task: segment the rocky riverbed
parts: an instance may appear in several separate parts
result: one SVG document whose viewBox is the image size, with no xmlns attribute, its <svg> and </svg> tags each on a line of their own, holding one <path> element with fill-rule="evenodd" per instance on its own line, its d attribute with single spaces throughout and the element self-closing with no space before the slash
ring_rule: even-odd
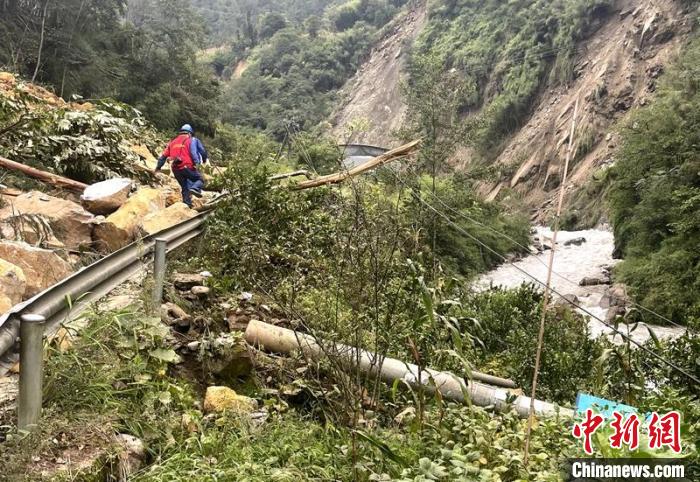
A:
<svg viewBox="0 0 700 482">
<path fill-rule="evenodd" d="M 614 238 L 612 233 L 606 226 L 601 228 L 581 231 L 560 231 L 557 240 L 551 286 L 555 291 L 573 300 L 581 307 L 580 311 L 588 317 L 592 337 L 610 336 L 614 334 L 610 328 L 596 318 L 610 322 L 615 319 L 615 315 L 621 315 L 631 306 L 623 286 L 610 284 L 610 271 L 617 261 L 613 259 Z M 477 289 L 485 289 L 491 286 L 516 287 L 523 283 L 535 282 L 520 270 L 524 271 L 542 282 L 546 282 L 553 233 L 548 227 L 539 226 L 534 229 L 532 254 L 511 264 L 505 264 L 479 278 L 476 284 Z M 681 336 L 685 329 L 673 326 L 646 325 L 642 323 L 630 334 L 632 338 L 641 343 L 650 338 L 648 327 L 660 338 L 673 338 Z M 620 335 L 612 337 L 615 342 L 622 342 Z M 626 325 L 621 324 L 620 329 L 626 333 Z"/>
</svg>

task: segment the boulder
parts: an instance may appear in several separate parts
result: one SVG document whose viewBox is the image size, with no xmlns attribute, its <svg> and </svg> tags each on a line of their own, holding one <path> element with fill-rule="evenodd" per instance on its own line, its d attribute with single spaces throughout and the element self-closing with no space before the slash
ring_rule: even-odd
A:
<svg viewBox="0 0 700 482">
<path fill-rule="evenodd" d="M 73 270 L 70 264 L 59 256 L 53 251 L 35 247 L 22 242 L 0 241 L 0 258 L 17 266 L 22 270 L 26 279 L 26 285 L 25 298 L 31 297 L 70 275 Z"/>
<path fill-rule="evenodd" d="M 139 157 L 141 165 L 145 168 L 151 171 L 155 170 L 157 163 L 157 159 L 151 152 L 148 147 L 142 144 L 131 144 L 129 147 L 130 150 Z M 170 165 L 166 162 L 160 171 L 166 172 L 170 172 Z"/>
<path fill-rule="evenodd" d="M 557 299 L 555 303 L 556 305 L 560 306 L 571 307 L 575 304 L 578 304 L 579 300 L 578 296 L 574 294 L 567 294 L 562 297 Z"/>
<path fill-rule="evenodd" d="M 191 273 L 177 273 L 177 272 L 173 274 L 172 279 L 173 284 L 178 290 L 185 291 L 190 291 L 193 287 L 197 286 L 201 286 L 205 284 L 206 278 L 203 274 Z"/>
<path fill-rule="evenodd" d="M 151 188 L 143 188 L 138 191 L 123 205 L 115 212 L 106 218 L 104 223 L 94 226 L 94 237 L 99 249 L 106 252 L 115 251 L 127 245 L 135 239 L 139 231 L 140 226 L 143 220 L 147 215 L 165 209 L 165 197 L 161 191 Z"/>
<path fill-rule="evenodd" d="M 570 246 L 574 245 L 575 246 L 579 246 L 586 242 L 586 238 L 582 237 L 578 237 L 566 241 L 563 246 Z"/>
<path fill-rule="evenodd" d="M 240 414 L 249 414 L 253 412 L 257 409 L 257 402 L 251 398 L 239 395 L 235 391 L 230 388 L 222 386 L 211 386 L 207 388 L 204 401 L 204 411 L 208 413 L 220 413 L 225 411 Z"/>
<path fill-rule="evenodd" d="M 148 235 L 154 234 L 177 224 L 193 217 L 197 215 L 197 212 L 181 202 L 177 202 L 161 211 L 154 212 L 144 217 L 141 227 L 143 232 Z"/>
<path fill-rule="evenodd" d="M 208 297 L 210 293 L 210 289 L 209 287 L 201 286 L 195 286 L 190 289 L 192 294 L 201 299 L 206 298 Z"/>
<path fill-rule="evenodd" d="M 609 308 L 618 306 L 623 307 L 627 306 L 630 302 L 625 285 L 618 283 L 614 283 L 607 291 L 600 301 L 600 306 L 603 308 Z"/>
<path fill-rule="evenodd" d="M 81 202 L 84 208 L 95 215 L 108 215 L 119 209 L 122 205 L 126 203 L 133 183 L 130 179 L 122 178 L 116 178 L 96 183 L 87 187 L 81 196 Z"/>
<path fill-rule="evenodd" d="M 13 306 L 22 301 L 26 288 L 26 280 L 22 269 L 17 266 L 0 258 L 0 314 L 7 312 Z"/>
<path fill-rule="evenodd" d="M 605 285 L 610 284 L 610 280 L 605 278 L 585 277 L 579 283 L 580 286 L 590 286 Z"/>
<path fill-rule="evenodd" d="M 169 326 L 176 325 L 179 327 L 189 327 L 192 317 L 176 304 L 172 303 L 166 303 L 161 305 L 161 320 Z"/>
<path fill-rule="evenodd" d="M 116 477 L 119 482 L 131 480 L 134 474 L 140 470 L 144 465 L 146 457 L 146 451 L 143 441 L 138 438 L 128 434 L 118 434 L 114 437 L 119 448 L 116 472 Z"/>
<path fill-rule="evenodd" d="M 71 201 L 54 197 L 37 191 L 33 191 L 15 197 L 0 210 L 0 229 L 5 239 L 12 239 L 36 245 L 45 245 L 62 248 L 75 249 L 91 245 L 92 226 L 90 222 L 93 216 L 78 204 Z"/>
</svg>

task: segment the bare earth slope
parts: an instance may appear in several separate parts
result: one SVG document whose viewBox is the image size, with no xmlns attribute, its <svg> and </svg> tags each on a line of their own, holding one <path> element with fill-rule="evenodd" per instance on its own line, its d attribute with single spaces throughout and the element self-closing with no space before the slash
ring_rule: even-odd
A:
<svg viewBox="0 0 700 482">
<path fill-rule="evenodd" d="M 529 121 L 506 142 L 504 150 L 494 162 L 502 166 L 503 177 L 497 182 L 483 186 L 482 193 L 488 200 L 506 195 L 509 188 L 515 191 L 533 211 L 533 218 L 541 222 L 550 215 L 553 194 L 560 183 L 562 166 L 575 101 L 580 100 L 577 142 L 581 153 L 575 161 L 567 188 L 571 192 L 580 189 L 598 169 L 614 162 L 614 149 L 617 143 L 616 122 L 631 109 L 645 104 L 653 95 L 656 80 L 687 38 L 690 28 L 689 16 L 677 0 L 617 0 L 609 17 L 600 29 L 578 47 L 578 56 L 575 61 L 576 77 L 570 85 L 543 90 L 533 107 Z M 351 141 L 388 146 L 397 145 L 391 133 L 401 125 L 405 111 L 399 88 L 406 59 L 406 46 L 419 35 L 427 17 L 427 7 L 423 5 L 409 12 L 375 48 L 370 58 L 343 90 L 344 102 L 332 117 L 333 133 L 339 141 L 347 141 L 347 126 L 355 120 L 364 119 L 371 125 L 366 132 Z M 470 149 L 460 149 L 460 153 L 468 155 Z"/>
<path fill-rule="evenodd" d="M 614 123 L 632 108 L 646 104 L 653 94 L 656 79 L 676 53 L 689 32 L 691 25 L 678 2 L 673 0 L 621 0 L 616 3 L 616 11 L 602 28 L 580 47 L 576 67 L 577 78 L 568 86 L 546 91 L 541 96 L 528 123 L 512 137 L 496 162 L 510 167 L 513 174 L 484 190 L 489 199 L 495 199 L 503 189 L 509 187 L 521 194 L 540 220 L 547 216 L 551 207 L 553 190 L 559 186 L 575 101 L 579 98 L 579 125 L 576 141 L 584 154 L 576 160 L 566 189 L 571 192 L 579 189 L 597 169 L 614 162 L 613 155 L 617 140 Z"/>
<path fill-rule="evenodd" d="M 369 121 L 369 129 L 363 131 L 359 138 L 355 136 L 351 141 L 387 147 L 394 147 L 398 144 L 390 133 L 401 126 L 405 112 L 405 106 L 400 95 L 400 85 L 406 60 L 407 48 L 420 32 L 426 20 L 426 7 L 424 3 L 405 14 L 403 18 L 393 23 L 393 27 L 371 52 L 370 57 L 352 79 L 349 80 L 340 93 L 343 102 L 332 117 L 333 135 L 341 142 L 348 141 L 347 127 L 354 121 Z"/>
</svg>

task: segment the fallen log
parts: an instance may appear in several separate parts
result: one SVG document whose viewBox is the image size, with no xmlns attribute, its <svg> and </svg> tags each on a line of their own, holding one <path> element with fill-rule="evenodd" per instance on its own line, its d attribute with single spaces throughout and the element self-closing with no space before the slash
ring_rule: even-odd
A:
<svg viewBox="0 0 700 482">
<path fill-rule="evenodd" d="M 16 171 L 20 172 L 24 174 L 55 186 L 75 191 L 82 193 L 88 186 L 86 184 L 54 174 L 50 173 L 1 157 L 0 158 L 0 168 Z"/>
<path fill-rule="evenodd" d="M 417 140 L 391 150 L 351 169 L 323 176 L 296 184 L 292 189 L 299 190 L 307 189 L 332 184 L 336 184 L 363 173 L 381 166 L 385 164 L 408 156 L 414 152 L 421 141 Z"/>
<path fill-rule="evenodd" d="M 469 401 L 475 405 L 503 410 L 510 406 L 523 418 L 529 416 L 530 398 L 522 395 L 517 396 L 509 405 L 508 400 L 513 398 L 514 394 L 506 389 L 472 381 L 466 381 L 452 373 L 426 369 L 420 370 L 418 366 L 395 359 L 389 358 L 380 359 L 376 354 L 345 345 L 320 341 L 320 343 L 310 335 L 271 325 L 251 319 L 245 332 L 245 341 L 251 345 L 271 352 L 287 354 L 300 350 L 304 355 L 313 360 L 325 358 L 329 352 L 349 367 L 355 367 L 365 373 L 377 375 L 388 384 L 392 384 L 397 380 L 403 381 L 414 388 L 419 386 L 419 380 L 427 392 L 438 390 L 445 399 L 462 403 Z M 573 416 L 573 411 L 547 402 L 535 400 L 535 413 L 541 416 Z M 498 377 L 485 376 L 491 381 L 499 381 Z M 510 380 L 499 379 L 511 384 Z"/>
</svg>

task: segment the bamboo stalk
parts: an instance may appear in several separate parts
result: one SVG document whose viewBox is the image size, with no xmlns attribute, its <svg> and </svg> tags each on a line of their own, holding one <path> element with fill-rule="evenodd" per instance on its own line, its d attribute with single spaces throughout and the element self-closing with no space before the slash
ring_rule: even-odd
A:
<svg viewBox="0 0 700 482">
<path fill-rule="evenodd" d="M 550 253 L 547 277 L 538 336 L 538 342 L 532 383 L 531 398 L 531 404 L 529 410 L 523 462 L 527 467 L 529 460 L 529 451 L 532 427 L 535 414 L 534 399 L 536 392 L 542 352 L 546 318 L 546 314 L 551 295 L 551 281 L 557 238 L 559 230 L 559 223 L 563 204 L 570 161 L 572 156 L 575 132 L 578 112 L 579 100 L 577 99 L 575 105 L 572 120 L 571 131 L 569 136 L 568 145 L 563 174 L 560 187 L 558 203 L 552 240 L 552 248 Z"/>
</svg>

